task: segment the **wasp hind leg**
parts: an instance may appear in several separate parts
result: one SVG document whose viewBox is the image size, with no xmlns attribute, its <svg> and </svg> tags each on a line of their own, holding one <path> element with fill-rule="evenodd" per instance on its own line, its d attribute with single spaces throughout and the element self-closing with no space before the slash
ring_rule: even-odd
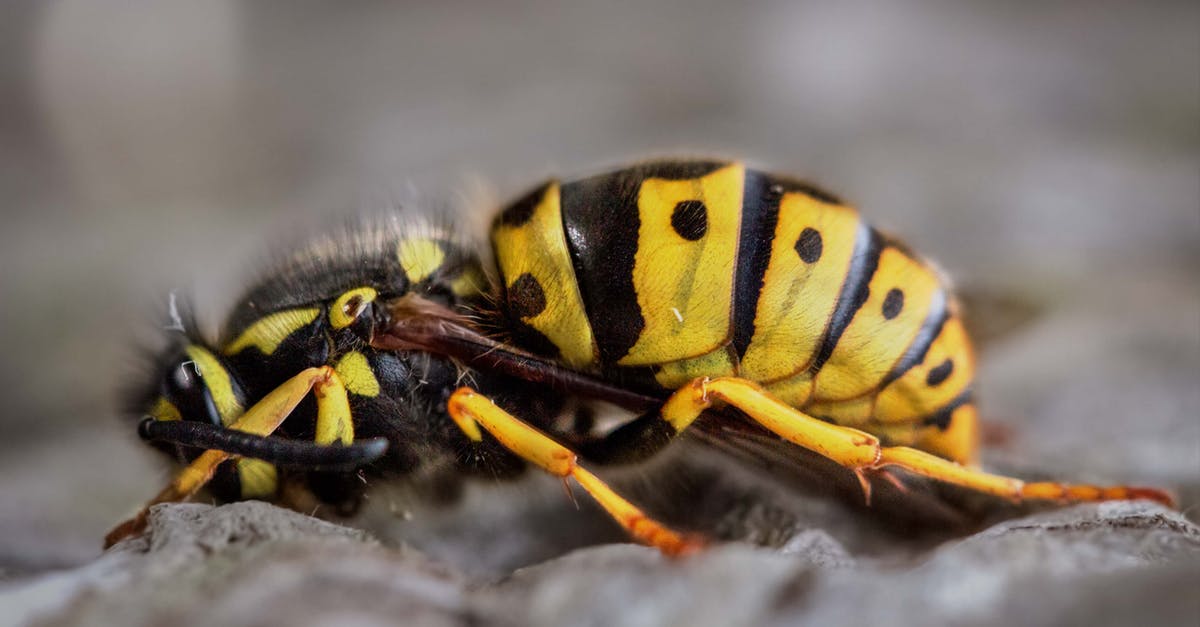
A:
<svg viewBox="0 0 1200 627">
<path fill-rule="evenodd" d="M 318 414 L 315 444 L 322 445 L 337 443 L 350 444 L 353 440 L 353 425 L 345 387 L 331 366 L 308 368 L 277 387 L 225 428 L 215 428 L 217 435 L 228 444 L 278 446 L 278 442 L 266 442 L 261 439 L 274 433 L 310 391 L 316 391 Z M 188 500 L 209 482 L 220 464 L 239 455 L 210 447 L 178 473 L 168 486 L 141 508 L 135 516 L 112 529 L 105 537 L 106 548 L 125 538 L 141 532 L 145 527 L 149 510 L 154 505 Z M 243 456 L 239 462 L 249 462 L 248 468 L 256 471 L 248 477 L 253 480 L 255 492 L 275 492 L 275 474 L 262 472 L 266 462 Z M 383 450 L 368 451 L 377 457 Z M 154 427 L 146 424 L 142 429 Z M 358 451 L 346 450 L 357 455 Z"/>
<path fill-rule="evenodd" d="M 562 479 L 572 478 L 608 512 L 629 535 L 641 543 L 652 546 L 669 555 L 683 555 L 703 547 L 703 541 L 676 532 L 648 516 L 641 510 L 615 492 L 611 487 L 579 464 L 577 454 L 495 405 L 493 401 L 468 387 L 464 387 L 457 390 L 450 398 L 447 405 L 450 416 L 469 439 L 477 442 L 482 439 L 481 427 L 490 433 L 503 446 L 521 458 Z"/>
<path fill-rule="evenodd" d="M 662 407 L 662 417 L 677 433 L 688 427 L 703 411 L 718 404 L 731 406 L 786 440 L 822 455 L 856 472 L 869 499 L 868 474 L 892 467 L 962 487 L 1018 501 L 1038 499 L 1080 501 L 1150 499 L 1173 507 L 1173 498 L 1159 489 L 1127 486 L 1111 486 L 1107 487 L 1044 482 L 1027 483 L 1019 479 L 989 473 L 951 461 L 924 451 L 904 446 L 883 446 L 877 436 L 855 429 L 831 424 L 812 417 L 776 399 L 756 384 L 747 380 L 732 377 L 711 379 L 701 377 L 678 389 Z"/>
</svg>

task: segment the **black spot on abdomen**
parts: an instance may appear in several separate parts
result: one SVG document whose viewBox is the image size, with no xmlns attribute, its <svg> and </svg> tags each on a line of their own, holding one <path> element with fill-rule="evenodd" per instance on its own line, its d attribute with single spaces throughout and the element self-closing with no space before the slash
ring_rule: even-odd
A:
<svg viewBox="0 0 1200 627">
<path fill-rule="evenodd" d="M 928 386 L 935 387 L 941 384 L 952 374 L 954 365 L 953 360 L 948 358 L 940 364 L 932 369 L 927 373 L 926 382 Z"/>
<path fill-rule="evenodd" d="M 537 280 L 529 273 L 523 273 L 508 288 L 508 304 L 511 313 L 519 319 L 531 318 L 541 313 L 546 307 L 546 299 L 543 288 Z"/>
<path fill-rule="evenodd" d="M 801 260 L 807 264 L 812 264 L 819 260 L 823 251 L 823 241 L 820 232 L 812 228 L 805 228 L 801 233 L 795 245 L 795 248 Z"/>
<path fill-rule="evenodd" d="M 918 364 L 924 363 L 928 351 L 933 342 L 941 333 L 942 328 L 948 318 L 945 293 L 940 289 L 934 293 L 931 303 L 929 312 L 916 337 L 910 345 L 901 359 L 884 379 L 880 386 L 881 390 L 902 376 L 910 369 Z"/>
<path fill-rule="evenodd" d="M 891 320 L 898 316 L 902 310 L 904 305 L 904 292 L 898 288 L 892 288 L 886 295 L 882 307 L 882 313 L 885 319 Z"/>
<path fill-rule="evenodd" d="M 707 210 L 705 205 L 702 201 L 694 200 L 688 200 L 677 203 L 672 211 L 671 222 L 672 226 L 678 235 L 689 241 L 696 241 L 702 238 L 707 232 Z"/>
</svg>

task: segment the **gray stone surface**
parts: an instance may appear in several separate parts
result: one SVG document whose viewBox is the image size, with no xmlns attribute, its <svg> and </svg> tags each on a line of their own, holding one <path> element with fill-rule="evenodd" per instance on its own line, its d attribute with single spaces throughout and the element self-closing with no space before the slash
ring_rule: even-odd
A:
<svg viewBox="0 0 1200 627">
<path fill-rule="evenodd" d="M 0 5 L 0 377 L 0 623 L 36 613 L 50 622 L 322 622 L 551 618 L 578 624 L 688 617 L 896 623 L 941 618 L 961 624 L 1198 624 L 1195 529 L 1163 511 L 1115 505 L 1036 513 L 977 533 L 897 526 L 895 516 L 793 493 L 785 479 L 736 467 L 714 471 L 745 485 L 685 491 L 687 508 L 666 507 L 728 539 L 746 539 L 770 548 L 733 544 L 680 565 L 617 542 L 622 536 L 586 501 L 573 508 L 552 479 L 500 487 L 479 483 L 451 510 L 422 505 L 399 488 L 379 489 L 360 524 L 380 545 L 261 506 L 167 509 L 153 544 L 99 555 L 103 532 L 164 483 L 168 472 L 133 436 L 133 423 L 117 414 L 117 390 L 143 374 L 136 346 L 153 345 L 165 292 L 195 295 L 203 325 L 212 327 L 269 247 L 354 209 L 410 197 L 431 213 L 460 207 L 483 220 L 493 205 L 549 174 L 575 174 L 650 155 L 717 154 L 813 179 L 854 201 L 873 221 L 939 261 L 965 289 L 1016 299 L 1037 315 L 980 351 L 982 413 L 1011 436 L 984 455 L 987 466 L 1025 476 L 1160 485 L 1177 491 L 1186 517 L 1200 504 L 1200 48 L 1200 5 L 1194 2 L 1071 1 L 1025 6 L 1003 1 L 791 2 L 667 1 L 566 6 L 554 1 L 361 4 L 353 11 L 326 3 L 13 0 Z M 643 497 L 657 485 L 649 470 L 627 480 Z M 344 603 L 364 608 L 355 614 L 323 612 Z"/>
<path fill-rule="evenodd" d="M 618 543 L 580 550 L 497 579 L 467 577 L 414 551 L 382 547 L 368 535 L 258 502 L 214 507 L 199 505 L 172 505 L 156 508 L 145 536 L 120 543 L 91 565 L 0 587 L 0 604 L 7 609 L 5 622 L 45 625 L 386 625 L 617 625 L 854 624 L 1061 625 L 1190 624 L 1200 607 L 1194 588 L 1200 577 L 1200 528 L 1179 514 L 1154 505 L 1125 503 L 1080 506 L 1012 520 L 909 559 L 854 558 L 835 540 L 820 530 L 802 531 L 778 550 L 731 542 L 690 558 L 671 560 L 646 547 Z"/>
</svg>

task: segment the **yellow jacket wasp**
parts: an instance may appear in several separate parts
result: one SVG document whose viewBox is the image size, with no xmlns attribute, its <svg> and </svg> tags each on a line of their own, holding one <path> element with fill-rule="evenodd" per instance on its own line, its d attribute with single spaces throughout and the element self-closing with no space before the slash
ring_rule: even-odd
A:
<svg viewBox="0 0 1200 627">
<path fill-rule="evenodd" d="M 221 340 L 211 343 L 187 328 L 156 365 L 157 378 L 134 401 L 141 436 L 188 464 L 151 504 L 186 499 L 208 483 L 221 499 L 275 498 L 284 485 L 300 484 L 322 501 L 351 508 L 363 490 L 353 471 L 404 476 L 432 458 L 449 458 L 464 471 L 504 477 L 530 464 L 578 483 L 635 539 L 671 554 L 686 553 L 703 543 L 655 521 L 589 471 L 584 463 L 633 463 L 655 454 L 705 412 L 724 421 L 750 421 L 786 441 L 835 461 L 869 488 L 868 475 L 893 468 L 1009 499 L 1096 500 L 1147 498 L 1170 504 L 1170 496 L 1156 489 L 1025 482 L 976 468 L 978 422 L 973 397 L 974 357 L 955 298 L 937 271 L 905 246 L 872 228 L 836 197 L 805 183 L 720 161 L 681 160 L 650 162 L 581 180 L 545 183 L 500 212 L 491 229 L 493 261 L 447 231 L 382 224 L 315 243 L 248 292 L 229 316 Z M 600 437 L 555 432 L 554 417 L 567 397 L 602 400 L 636 412 L 639 417 Z M 138 530 L 144 523 L 146 510 L 109 533 L 110 544 Z"/>
</svg>

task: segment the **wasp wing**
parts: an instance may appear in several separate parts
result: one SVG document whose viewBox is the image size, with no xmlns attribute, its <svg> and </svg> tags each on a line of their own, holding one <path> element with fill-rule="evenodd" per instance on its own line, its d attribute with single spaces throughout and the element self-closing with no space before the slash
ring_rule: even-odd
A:
<svg viewBox="0 0 1200 627">
<path fill-rule="evenodd" d="M 807 496 L 836 499 L 850 507 L 869 512 L 885 525 L 900 530 L 941 530 L 951 532 L 967 532 L 980 523 L 980 514 L 948 497 L 946 490 L 931 480 L 899 473 L 870 473 L 867 479 L 870 484 L 870 497 L 864 495 L 863 487 L 852 471 L 819 454 L 796 446 L 744 419 L 728 419 L 716 416 L 706 416 L 697 423 L 694 436 L 703 446 L 761 474 L 770 481 Z"/>
<path fill-rule="evenodd" d="M 732 460 L 741 467 L 750 469 L 787 490 L 818 498 L 835 498 L 849 507 L 862 510 L 885 526 L 904 533 L 925 532 L 952 534 L 968 533 L 990 522 L 1020 514 L 1024 511 L 1000 499 L 946 485 L 923 477 L 897 472 L 868 474 L 870 493 L 869 503 L 856 476 L 844 467 L 816 453 L 794 445 L 748 421 L 722 412 L 709 412 L 696 423 L 692 437 L 706 448 Z"/>
<path fill-rule="evenodd" d="M 920 477 L 881 473 L 870 476 L 871 500 L 868 506 L 860 482 L 852 472 L 830 460 L 778 438 L 732 410 L 707 411 L 686 435 L 746 467 L 761 470 L 766 477 L 812 496 L 836 497 L 856 508 L 869 508 L 876 518 L 903 530 L 928 529 L 967 531 L 995 511 L 987 505 L 980 506 L 971 501 L 975 496 Z M 534 355 L 487 336 L 461 314 L 411 294 L 389 304 L 371 342 L 377 348 L 395 350 L 421 350 L 443 355 L 473 368 L 512 376 L 532 383 L 543 384 L 557 393 L 601 400 L 634 412 L 654 411 L 666 398 L 649 396 L 573 370 L 552 359 Z M 589 438 L 558 431 L 557 436 L 566 443 L 578 445 Z"/>
</svg>

